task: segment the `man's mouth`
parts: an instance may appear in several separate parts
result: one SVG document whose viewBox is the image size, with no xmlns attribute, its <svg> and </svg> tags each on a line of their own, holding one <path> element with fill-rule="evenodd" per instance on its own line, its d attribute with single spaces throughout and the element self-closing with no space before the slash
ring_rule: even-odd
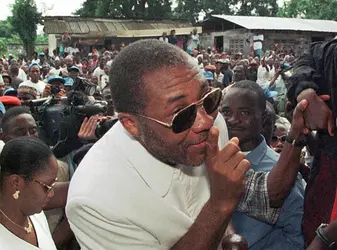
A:
<svg viewBox="0 0 337 250">
<path fill-rule="evenodd" d="M 231 131 L 241 131 L 241 132 L 246 130 L 244 128 L 236 127 L 228 127 L 228 130 Z"/>
</svg>

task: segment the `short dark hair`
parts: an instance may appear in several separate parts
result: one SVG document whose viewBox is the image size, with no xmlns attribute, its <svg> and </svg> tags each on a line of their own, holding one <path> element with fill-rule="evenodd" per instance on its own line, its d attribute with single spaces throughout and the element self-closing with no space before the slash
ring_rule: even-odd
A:
<svg viewBox="0 0 337 250">
<path fill-rule="evenodd" d="M 3 116 L 1 120 L 1 128 L 3 132 L 7 132 L 9 128 L 8 125 L 11 120 L 16 117 L 22 114 L 30 114 L 31 116 L 31 113 L 28 107 L 22 106 L 17 106 L 12 108 L 11 108 L 7 111 L 6 112 Z"/>
<path fill-rule="evenodd" d="M 48 162 L 50 158 L 53 154 L 50 148 L 43 142 L 37 138 L 33 137 L 20 137 L 11 140 L 6 143 L 0 155 L 0 174 L 1 186 L 3 183 L 3 177 L 15 174 L 23 176 L 27 180 L 31 179 L 35 174 L 40 172 L 48 168 Z"/>
<path fill-rule="evenodd" d="M 10 72 L 11 76 L 18 76 L 19 72 L 19 68 L 17 63 L 12 63 L 10 67 Z"/>
<path fill-rule="evenodd" d="M 263 112 L 266 110 L 266 100 L 263 89 L 256 83 L 252 81 L 248 80 L 244 80 L 234 83 L 231 88 L 246 89 L 252 92 L 256 95 L 258 102 L 259 109 Z"/>
<path fill-rule="evenodd" d="M 111 92 L 115 107 L 118 112 L 139 113 L 144 109 L 146 102 L 146 94 L 144 88 L 143 78 L 145 73 L 159 69 L 168 66 L 180 66 L 186 64 L 189 59 L 186 53 L 176 46 L 154 39 L 144 39 L 131 44 L 120 52 L 115 59 L 112 65 L 109 78 L 110 82 Z"/>
</svg>

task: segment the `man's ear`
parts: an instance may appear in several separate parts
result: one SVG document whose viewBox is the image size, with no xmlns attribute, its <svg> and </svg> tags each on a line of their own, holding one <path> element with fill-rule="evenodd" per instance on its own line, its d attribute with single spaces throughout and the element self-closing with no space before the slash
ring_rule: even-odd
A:
<svg viewBox="0 0 337 250">
<path fill-rule="evenodd" d="M 119 113 L 118 116 L 121 123 L 126 130 L 133 136 L 137 138 L 141 136 L 141 130 L 139 121 L 136 119 L 134 115 L 127 113 Z"/>
</svg>

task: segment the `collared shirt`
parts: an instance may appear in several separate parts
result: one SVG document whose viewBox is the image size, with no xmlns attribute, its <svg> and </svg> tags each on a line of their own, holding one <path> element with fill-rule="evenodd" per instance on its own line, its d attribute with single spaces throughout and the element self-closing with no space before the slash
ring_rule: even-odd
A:
<svg viewBox="0 0 337 250">
<path fill-rule="evenodd" d="M 272 225 L 254 219 L 241 212 L 235 212 L 232 218 L 233 225 L 237 233 L 246 238 L 249 244 L 249 250 L 259 250 L 263 249 L 274 250 L 300 250 L 304 249 L 304 241 L 301 228 L 301 224 L 303 213 L 304 189 L 302 181 L 302 177 L 298 173 L 298 178 L 289 195 L 282 206 L 280 215 L 276 224 Z M 260 145 L 245 156 L 251 162 L 251 168 L 256 171 L 270 171 L 275 166 L 280 156 L 270 148 L 264 139 L 263 140 Z"/>
<path fill-rule="evenodd" d="M 80 164 L 73 177 L 70 185 L 66 210 L 67 216 L 72 229 L 82 249 L 105 249 L 132 250 L 169 249 L 184 236 L 196 219 L 204 205 L 210 197 L 210 187 L 206 165 L 195 167 L 180 165 L 172 167 L 156 159 L 134 138 L 125 129 L 118 121 L 91 149 Z M 271 223 L 276 223 L 279 210 L 270 208 L 267 187 L 267 175 L 263 173 L 256 173 L 250 170 L 246 178 L 246 192 L 238 206 L 239 211 L 247 212 L 252 216 Z M 226 123 L 219 114 L 214 124 L 220 131 L 219 146 L 222 148 L 228 139 Z"/>
</svg>

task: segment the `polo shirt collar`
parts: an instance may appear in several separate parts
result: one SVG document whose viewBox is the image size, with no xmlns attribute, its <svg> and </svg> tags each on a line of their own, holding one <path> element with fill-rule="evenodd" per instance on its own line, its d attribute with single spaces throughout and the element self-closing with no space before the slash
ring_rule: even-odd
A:
<svg viewBox="0 0 337 250">
<path fill-rule="evenodd" d="M 264 157 L 267 151 L 268 146 L 264 137 L 261 134 L 261 136 L 263 139 L 261 143 L 256 148 L 251 151 L 246 155 L 246 159 L 253 165 L 258 166 L 261 161 Z"/>
<path fill-rule="evenodd" d="M 162 197 L 166 196 L 170 188 L 173 178 L 175 168 L 164 163 L 157 159 L 153 156 L 124 128 L 120 122 L 115 124 L 115 125 L 119 131 L 120 137 L 119 144 L 122 151 L 127 160 L 131 163 L 132 167 L 136 170 L 147 186 L 157 193 Z"/>
</svg>

